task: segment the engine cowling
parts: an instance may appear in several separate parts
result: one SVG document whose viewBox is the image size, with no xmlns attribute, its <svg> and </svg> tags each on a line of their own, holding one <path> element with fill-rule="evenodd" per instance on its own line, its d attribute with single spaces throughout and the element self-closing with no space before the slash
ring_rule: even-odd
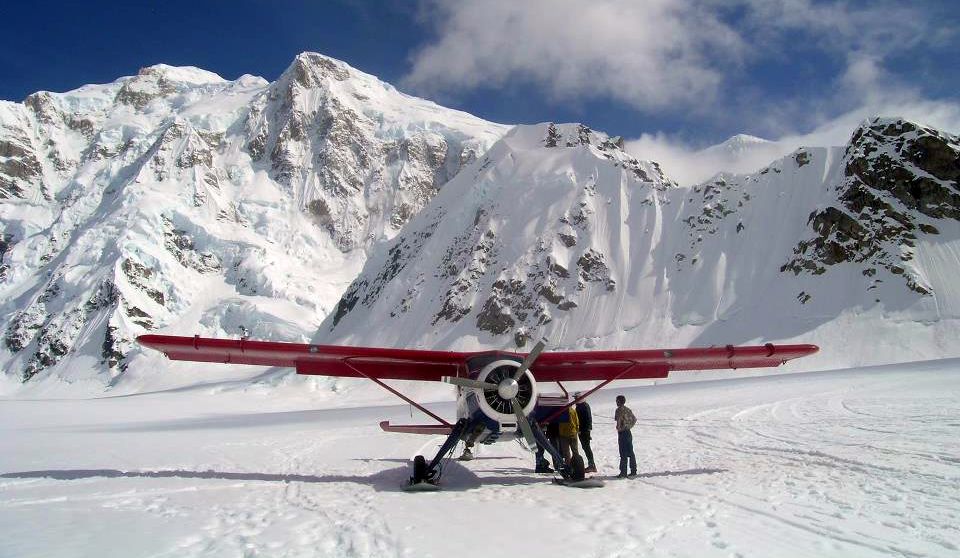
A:
<svg viewBox="0 0 960 558">
<path fill-rule="evenodd" d="M 501 423 L 508 423 L 515 424 L 517 420 L 510 400 L 516 397 L 523 410 L 524 414 L 528 416 L 532 413 L 536 405 L 538 394 L 537 382 L 528 368 L 518 380 L 513 380 L 513 375 L 521 364 L 514 360 L 503 359 L 491 362 L 482 368 L 477 377 L 478 381 L 495 384 L 499 387 L 495 390 L 478 391 L 476 400 L 479 407 L 486 416 Z"/>
</svg>

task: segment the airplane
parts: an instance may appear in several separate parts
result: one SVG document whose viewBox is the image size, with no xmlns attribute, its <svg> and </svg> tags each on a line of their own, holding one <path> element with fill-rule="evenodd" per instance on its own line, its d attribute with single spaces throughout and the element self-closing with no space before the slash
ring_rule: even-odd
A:
<svg viewBox="0 0 960 558">
<path fill-rule="evenodd" d="M 294 368 L 297 374 L 368 379 L 434 419 L 436 424 L 395 425 L 383 420 L 379 426 L 386 432 L 445 435 L 445 441 L 429 463 L 423 455 L 415 456 L 407 490 L 437 490 L 445 457 L 463 440 L 469 450 L 476 443 L 485 444 L 523 439 L 529 450 L 541 446 L 558 465 L 559 483 L 582 487 L 603 485 L 585 478 L 582 458 L 566 462 L 544 432 L 544 427 L 572 407 L 615 380 L 659 379 L 674 371 L 773 367 L 817 352 L 820 348 L 811 344 L 713 347 L 707 348 L 544 352 L 545 340 L 538 341 L 529 354 L 501 351 L 462 352 L 341 346 L 226 339 L 148 334 L 137 337 L 138 344 L 163 352 L 171 360 L 284 367 Z M 383 380 L 438 381 L 458 386 L 457 420 L 451 423 L 387 384 Z M 562 382 L 597 380 L 597 384 L 571 398 Z M 541 395 L 537 382 L 556 382 L 565 395 L 560 398 Z"/>
</svg>

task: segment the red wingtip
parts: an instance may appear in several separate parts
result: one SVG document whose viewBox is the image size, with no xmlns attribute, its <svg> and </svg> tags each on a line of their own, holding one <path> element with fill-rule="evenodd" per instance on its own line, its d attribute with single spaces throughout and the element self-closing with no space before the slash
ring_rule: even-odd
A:
<svg viewBox="0 0 960 558">
<path fill-rule="evenodd" d="M 136 337 L 137 344 L 159 351 L 163 351 L 178 343 L 182 343 L 184 339 L 190 339 L 181 337 L 153 334 L 146 334 Z"/>
<path fill-rule="evenodd" d="M 816 353 L 820 350 L 819 346 L 811 344 L 799 344 L 795 345 L 789 346 L 790 351 L 789 352 L 793 354 L 790 357 L 791 359 L 805 357 Z"/>
<path fill-rule="evenodd" d="M 135 337 L 135 339 L 138 344 L 151 348 L 156 348 L 155 344 L 159 336 L 151 334 L 146 334 Z"/>
</svg>

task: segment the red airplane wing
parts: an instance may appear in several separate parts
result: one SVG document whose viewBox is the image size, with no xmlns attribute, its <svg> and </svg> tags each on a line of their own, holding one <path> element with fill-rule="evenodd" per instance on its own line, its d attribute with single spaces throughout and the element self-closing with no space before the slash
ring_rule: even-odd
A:
<svg viewBox="0 0 960 558">
<path fill-rule="evenodd" d="M 296 368 L 298 374 L 388 379 L 440 381 L 441 377 L 463 375 L 465 360 L 472 353 L 380 348 L 317 345 L 291 343 L 154 335 L 142 335 L 136 339 L 140 344 L 164 352 L 170 360 L 247 364 Z"/>
<path fill-rule="evenodd" d="M 779 345 L 768 344 L 761 346 L 734 346 L 703 348 L 560 352 L 543 352 L 530 369 L 539 381 L 562 381 L 663 378 L 673 371 L 775 367 L 793 359 L 813 354 L 820 349 L 815 345 Z"/>
<path fill-rule="evenodd" d="M 157 335 L 144 335 L 137 338 L 140 344 L 161 351 L 173 360 L 278 366 L 295 368 L 298 374 L 409 380 L 440 381 L 443 376 L 466 375 L 466 359 L 482 353 L 337 346 Z M 722 347 L 709 348 L 556 352 L 543 352 L 533 364 L 531 371 L 538 381 L 562 381 L 663 378 L 671 371 L 771 367 L 819 351 L 816 345 L 767 345 L 760 346 Z M 503 357 L 521 357 L 525 354 L 503 352 Z"/>
</svg>

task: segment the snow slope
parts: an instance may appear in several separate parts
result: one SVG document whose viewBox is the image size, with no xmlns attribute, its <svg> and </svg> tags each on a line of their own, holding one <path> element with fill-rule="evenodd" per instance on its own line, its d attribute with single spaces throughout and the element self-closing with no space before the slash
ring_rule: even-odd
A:
<svg viewBox="0 0 960 558">
<path fill-rule="evenodd" d="M 600 391 L 594 398 L 594 446 L 602 478 L 616 474 L 616 444 L 612 428 L 613 396 L 623 391 L 639 420 L 634 434 L 641 472 L 637 480 L 608 480 L 605 488 L 585 491 L 551 485 L 550 477 L 531 473 L 532 457 L 512 443 L 483 447 L 475 462 L 447 464 L 440 493 L 412 494 L 401 492 L 413 454 L 435 451 L 439 438 L 382 433 L 378 420 L 417 421 L 405 406 L 349 407 L 350 401 L 325 392 L 261 390 L 230 382 L 184 390 L 80 400 L 9 400 L 0 405 L 0 537 L 3 557 L 65 556 L 260 556 L 281 557 L 488 556 L 491 548 L 517 555 L 638 556 L 739 556 L 952 557 L 960 547 L 960 458 L 955 441 L 960 413 L 960 360 L 945 360 L 893 366 Z M 439 403 L 429 407 L 450 417 L 453 404 Z"/>
<path fill-rule="evenodd" d="M 803 148 L 751 175 L 721 175 L 706 183 L 683 189 L 664 178 L 655 164 L 634 160 L 604 135 L 576 125 L 517 126 L 492 148 L 485 157 L 448 183 L 443 192 L 388 245 L 381 246 L 320 328 L 316 342 L 463 349 L 526 345 L 527 339 L 547 336 L 551 348 L 681 347 L 774 342 L 816 343 L 822 353 L 798 363 L 806 370 L 957 356 L 958 293 L 950 271 L 960 268 L 960 141 L 954 136 L 894 118 L 866 122 L 843 148 Z"/>
</svg>

